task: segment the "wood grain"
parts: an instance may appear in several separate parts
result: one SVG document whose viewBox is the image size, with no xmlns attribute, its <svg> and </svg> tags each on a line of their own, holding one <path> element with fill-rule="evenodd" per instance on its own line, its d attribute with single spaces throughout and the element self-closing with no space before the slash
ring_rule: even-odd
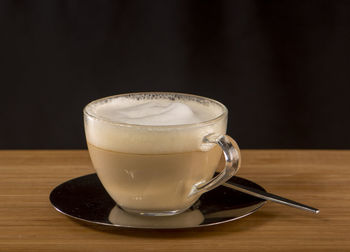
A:
<svg viewBox="0 0 350 252">
<path fill-rule="evenodd" d="M 238 175 L 259 183 L 269 191 L 321 209 L 320 215 L 316 215 L 273 203 L 268 203 L 260 210 L 252 215 L 237 221 L 216 226 L 196 229 L 180 230 L 141 230 L 105 228 L 80 223 L 60 214 L 50 205 L 48 197 L 51 190 L 57 185 L 69 179 L 93 172 L 92 166 L 86 150 L 50 151 L 0 151 L 0 251 L 350 251 L 350 151 L 286 150 L 242 150 L 243 163 Z"/>
</svg>

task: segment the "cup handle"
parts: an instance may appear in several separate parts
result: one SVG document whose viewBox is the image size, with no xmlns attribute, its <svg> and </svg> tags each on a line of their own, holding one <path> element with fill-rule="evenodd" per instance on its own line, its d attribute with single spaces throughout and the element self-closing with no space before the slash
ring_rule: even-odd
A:
<svg viewBox="0 0 350 252">
<path fill-rule="evenodd" d="M 222 135 L 210 134 L 205 136 L 202 143 L 214 143 L 220 146 L 224 154 L 225 160 L 225 166 L 223 170 L 216 176 L 207 182 L 203 183 L 195 184 L 193 187 L 189 196 L 193 196 L 197 194 L 202 194 L 215 188 L 223 184 L 224 183 L 237 173 L 240 166 L 241 160 L 240 150 L 237 144 L 231 137 L 227 135 Z"/>
</svg>

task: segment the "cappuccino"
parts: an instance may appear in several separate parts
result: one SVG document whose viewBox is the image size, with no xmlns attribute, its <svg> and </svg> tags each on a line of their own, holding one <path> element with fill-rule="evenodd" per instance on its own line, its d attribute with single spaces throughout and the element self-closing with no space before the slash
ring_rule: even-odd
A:
<svg viewBox="0 0 350 252">
<path fill-rule="evenodd" d="M 212 143 L 203 143 L 204 137 L 213 133 L 222 135 L 226 133 L 227 111 L 223 105 L 215 101 L 201 97 L 171 93 L 139 93 L 109 97 L 92 102 L 84 109 L 85 119 L 85 131 L 91 160 L 99 178 L 107 191 L 120 207 L 130 212 L 145 213 L 175 213 L 183 211 L 190 207 L 201 195 L 191 195 L 191 191 L 196 184 L 203 184 L 211 179 L 218 165 L 222 155 L 221 148 Z"/>
</svg>

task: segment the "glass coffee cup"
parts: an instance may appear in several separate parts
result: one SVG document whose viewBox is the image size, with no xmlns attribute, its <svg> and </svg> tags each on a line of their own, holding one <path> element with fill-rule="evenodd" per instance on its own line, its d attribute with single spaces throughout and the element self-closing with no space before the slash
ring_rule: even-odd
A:
<svg viewBox="0 0 350 252">
<path fill-rule="evenodd" d="M 177 214 L 183 212 L 193 205 L 202 194 L 219 186 L 235 175 L 240 166 L 240 154 L 239 147 L 233 139 L 226 135 L 227 119 L 228 111 L 224 105 L 212 99 L 189 94 L 158 92 L 145 92 L 116 95 L 93 101 L 84 108 L 84 121 L 86 138 L 91 159 L 98 176 L 105 189 L 119 207 L 131 213 L 154 216 L 164 216 Z M 215 172 L 223 155 L 225 164 L 221 172 L 213 178 Z"/>
</svg>

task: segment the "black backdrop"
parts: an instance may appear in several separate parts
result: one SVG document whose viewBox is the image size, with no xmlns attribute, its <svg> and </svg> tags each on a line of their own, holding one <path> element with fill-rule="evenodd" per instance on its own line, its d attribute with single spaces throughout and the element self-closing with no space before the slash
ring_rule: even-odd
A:
<svg viewBox="0 0 350 252">
<path fill-rule="evenodd" d="M 115 94 L 139 91 L 173 91 L 197 94 L 214 98 L 226 104 L 230 112 L 228 133 L 238 141 L 242 148 L 349 148 L 350 138 L 349 98 L 350 64 L 350 1 L 265 1 L 261 0 L 221 1 L 187 1 L 47 0 L 12 0 L 0 0 L 0 81 L 1 85 L 0 102 L 0 149 L 39 148 L 85 148 L 82 118 L 82 110 L 85 104 L 94 99 Z"/>
</svg>

